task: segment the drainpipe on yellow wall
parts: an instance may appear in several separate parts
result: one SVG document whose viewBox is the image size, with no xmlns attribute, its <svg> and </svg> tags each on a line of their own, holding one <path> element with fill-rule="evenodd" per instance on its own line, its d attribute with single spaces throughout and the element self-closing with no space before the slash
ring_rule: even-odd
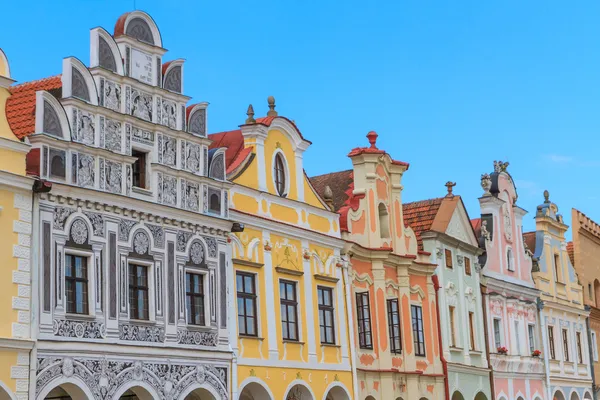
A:
<svg viewBox="0 0 600 400">
<path fill-rule="evenodd" d="M 353 399 L 357 400 L 359 397 L 356 363 L 356 354 L 354 336 L 354 326 L 353 317 L 351 285 L 349 284 L 350 280 L 348 271 L 349 271 L 350 262 L 349 258 L 345 257 L 343 259 L 342 274 L 345 296 L 345 304 L 347 316 L 350 357 L 353 385 Z"/>
<path fill-rule="evenodd" d="M 436 310 L 438 333 L 438 342 L 440 358 L 442 364 L 444 376 L 445 395 L 445 399 L 448 400 L 450 399 L 449 388 L 449 378 L 448 373 L 447 362 L 443 354 L 443 348 L 441 326 L 439 304 L 439 292 L 440 286 L 439 281 L 437 275 L 433 275 L 432 279 L 434 286 L 436 298 Z"/>
</svg>

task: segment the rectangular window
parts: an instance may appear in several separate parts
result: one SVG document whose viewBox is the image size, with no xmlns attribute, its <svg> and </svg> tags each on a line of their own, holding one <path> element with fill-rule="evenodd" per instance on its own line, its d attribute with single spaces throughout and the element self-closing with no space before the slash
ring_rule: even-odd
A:
<svg viewBox="0 0 600 400">
<path fill-rule="evenodd" d="M 592 331 L 591 333 L 591 337 L 593 354 L 593 358 L 594 362 L 597 362 L 598 360 L 598 354 L 597 337 L 596 332 Z"/>
<path fill-rule="evenodd" d="M 237 302 L 238 322 L 239 335 L 258 336 L 257 327 L 257 300 L 255 284 L 255 275 L 247 273 L 237 272 L 236 277 Z"/>
<path fill-rule="evenodd" d="M 583 356 L 581 338 L 581 332 L 576 332 L 576 340 L 578 356 L 578 363 L 582 364 L 583 362 Z"/>
<path fill-rule="evenodd" d="M 390 342 L 390 352 L 397 354 L 401 353 L 402 349 L 401 340 L 401 335 L 399 313 L 399 305 L 397 299 L 387 299 L 388 322 Z"/>
<path fill-rule="evenodd" d="M 453 267 L 453 262 L 452 251 L 448 249 L 445 249 L 445 259 L 446 267 L 452 269 Z"/>
<path fill-rule="evenodd" d="M 318 286 L 317 289 L 318 298 L 319 320 L 321 340 L 321 343 L 328 344 L 335 344 L 334 312 L 333 297 L 333 290 L 330 288 Z"/>
<path fill-rule="evenodd" d="M 130 319 L 149 320 L 148 280 L 147 267 L 145 266 L 130 264 L 129 267 L 129 289 L 130 311 Z"/>
<path fill-rule="evenodd" d="M 532 353 L 536 350 L 535 347 L 535 326 L 530 324 L 529 326 L 528 324 L 528 334 L 529 346 L 530 354 L 534 354 Z"/>
<path fill-rule="evenodd" d="M 470 258 L 466 257 L 464 257 L 465 269 L 465 273 L 470 276 L 471 274 L 471 263 Z"/>
<path fill-rule="evenodd" d="M 591 283 L 589 283 L 588 286 L 588 295 L 590 300 L 593 300 L 592 287 Z"/>
<path fill-rule="evenodd" d="M 556 359 L 555 350 L 555 344 L 553 327 L 552 326 L 548 326 L 548 335 L 550 354 L 550 358 L 552 359 Z"/>
<path fill-rule="evenodd" d="M 519 321 L 514 321 L 515 335 L 516 342 L 516 346 L 517 354 L 521 355 L 521 350 L 520 331 L 520 325 Z"/>
<path fill-rule="evenodd" d="M 455 320 L 455 307 L 453 306 L 449 306 L 449 318 L 451 334 L 450 335 L 450 346 L 452 347 L 456 347 L 456 341 Z"/>
<path fill-rule="evenodd" d="M 470 350 L 474 351 L 476 349 L 475 342 L 476 344 L 474 325 L 475 327 L 474 320 L 474 314 L 473 312 L 469 312 L 469 322 L 470 342 Z"/>
<path fill-rule="evenodd" d="M 422 307 L 415 305 L 411 305 L 412 323 L 415 354 L 415 356 L 425 356 L 425 345 L 423 323 L 422 311 Z"/>
<path fill-rule="evenodd" d="M 563 329 L 562 331 L 563 347 L 564 361 L 570 361 L 569 356 L 568 334 L 568 330 L 567 329 Z"/>
<path fill-rule="evenodd" d="M 562 282 L 562 277 L 560 273 L 560 261 L 559 256 L 558 254 L 554 254 L 554 262 L 555 276 L 556 282 Z"/>
<path fill-rule="evenodd" d="M 187 320 L 188 324 L 205 326 L 204 296 L 203 277 L 202 274 L 186 273 L 186 298 Z"/>
<path fill-rule="evenodd" d="M 280 280 L 280 305 L 282 328 L 282 336 L 284 340 L 299 341 L 297 315 L 297 308 L 298 306 L 296 290 L 296 283 L 290 281 Z"/>
<path fill-rule="evenodd" d="M 359 343 L 359 347 L 365 349 L 373 349 L 372 341 L 370 317 L 370 313 L 369 292 L 363 292 L 361 293 L 356 293 L 357 314 L 358 330 Z"/>
<path fill-rule="evenodd" d="M 496 349 L 497 349 L 502 346 L 501 337 L 501 323 L 500 319 L 494 319 L 493 321 L 494 335 L 494 340 Z"/>
<path fill-rule="evenodd" d="M 87 257 L 76 256 L 67 254 L 65 257 L 65 268 L 66 302 L 67 313 L 80 314 L 88 314 L 88 287 L 87 264 Z"/>
<path fill-rule="evenodd" d="M 133 149 L 132 150 L 132 157 L 136 157 L 138 159 L 133 163 L 132 170 L 132 183 L 134 187 L 146 188 L 146 159 L 147 153 Z"/>
</svg>

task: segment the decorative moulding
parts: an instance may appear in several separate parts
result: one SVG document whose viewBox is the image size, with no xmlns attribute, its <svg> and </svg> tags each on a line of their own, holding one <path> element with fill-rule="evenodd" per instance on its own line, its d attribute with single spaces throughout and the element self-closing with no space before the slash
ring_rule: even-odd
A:
<svg viewBox="0 0 600 400">
<path fill-rule="evenodd" d="M 263 268 L 264 264 L 263 263 L 259 263 L 247 260 L 245 260 L 237 258 L 233 258 L 232 260 L 234 264 L 250 267 L 255 268 Z"/>
<path fill-rule="evenodd" d="M 339 280 L 339 278 L 329 276 L 325 275 L 318 274 L 314 274 L 314 278 L 317 280 L 328 282 L 337 283 Z"/>
<path fill-rule="evenodd" d="M 290 275 L 295 276 L 301 276 L 305 273 L 303 271 L 295 270 L 290 269 L 281 267 L 276 267 L 275 269 L 278 273 Z"/>
</svg>

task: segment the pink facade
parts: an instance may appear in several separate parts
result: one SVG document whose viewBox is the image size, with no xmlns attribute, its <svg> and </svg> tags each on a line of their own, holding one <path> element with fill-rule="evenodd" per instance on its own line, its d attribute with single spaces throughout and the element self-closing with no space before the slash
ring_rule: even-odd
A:
<svg viewBox="0 0 600 400">
<path fill-rule="evenodd" d="M 485 194 L 479 199 L 481 208 L 481 219 L 472 221 L 480 238 L 480 245 L 486 252 L 482 258 L 482 282 L 490 358 L 490 365 L 493 371 L 493 391 L 495 400 L 543 400 L 547 398 L 545 387 L 544 363 L 540 357 L 533 356 L 534 351 L 543 349 L 537 300 L 539 293 L 535 286 L 532 276 L 532 254 L 525 246 L 522 234 L 522 221 L 527 212 L 517 205 L 517 193 L 512 177 L 505 171 L 509 163 L 495 162 L 493 174 L 483 174 L 481 183 Z"/>
</svg>

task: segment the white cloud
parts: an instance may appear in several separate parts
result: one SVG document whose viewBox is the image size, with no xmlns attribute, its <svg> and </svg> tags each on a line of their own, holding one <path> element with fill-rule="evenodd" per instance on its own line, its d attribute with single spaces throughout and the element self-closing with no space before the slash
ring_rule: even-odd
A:
<svg viewBox="0 0 600 400">
<path fill-rule="evenodd" d="M 556 154 L 547 154 L 549 155 L 545 155 L 545 158 L 550 161 L 554 163 L 562 163 L 560 164 L 571 163 L 573 160 L 573 158 L 569 156 Z"/>
</svg>

